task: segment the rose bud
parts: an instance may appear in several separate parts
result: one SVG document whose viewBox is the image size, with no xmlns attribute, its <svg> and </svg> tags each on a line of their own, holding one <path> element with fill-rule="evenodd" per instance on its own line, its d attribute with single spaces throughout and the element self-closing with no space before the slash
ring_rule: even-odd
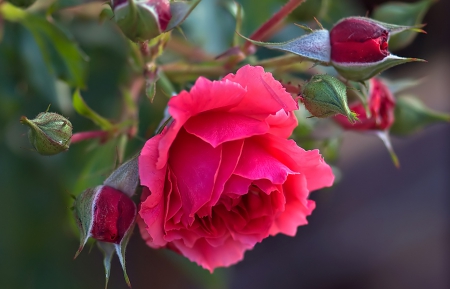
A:
<svg viewBox="0 0 450 289">
<path fill-rule="evenodd" d="M 126 36 L 131 40 L 135 42 L 149 40 L 159 35 L 165 31 L 171 19 L 171 12 L 169 2 L 168 0 L 113 0 L 112 5 L 115 20 L 118 25 Z"/>
<path fill-rule="evenodd" d="M 398 98 L 397 103 L 394 114 L 395 114 L 395 121 L 391 128 L 391 133 L 398 135 L 408 135 L 416 132 L 421 130 L 426 126 L 434 123 L 443 122 L 450 122 L 450 115 L 448 114 L 438 112 L 431 109 L 427 107 L 418 99 L 414 97 L 410 96 L 404 96 Z"/>
<path fill-rule="evenodd" d="M 343 128 L 354 130 L 385 130 L 390 128 L 394 121 L 395 99 L 387 86 L 378 78 L 372 78 L 369 85 L 368 106 L 370 113 L 369 117 L 364 106 L 360 101 L 350 104 L 350 109 L 359 115 L 359 122 L 352 124 L 347 121 L 345 117 L 340 116 L 336 116 L 335 119 Z"/>
<path fill-rule="evenodd" d="M 74 210 L 76 221 L 81 233 L 80 252 L 89 237 L 105 242 L 119 244 L 126 233 L 134 223 L 136 212 L 136 207 L 133 201 L 126 195 L 120 191 L 108 186 L 101 185 L 93 189 L 88 189 L 78 196 L 74 205 Z"/>
<path fill-rule="evenodd" d="M 376 75 L 389 68 L 403 63 L 423 60 L 415 58 L 404 58 L 393 55 L 388 51 L 388 42 L 391 35 L 407 30 L 423 31 L 413 27 L 396 25 L 379 22 L 369 18 L 361 17 L 348 17 L 338 22 L 330 31 L 331 59 L 331 63 L 338 72 L 344 77 L 350 80 L 359 81 L 364 81 Z"/>
<path fill-rule="evenodd" d="M 44 112 L 39 114 L 36 118 L 31 120 L 24 116 L 21 117 L 20 122 L 30 127 L 28 134 L 29 140 L 37 152 L 42 155 L 53 155 L 68 150 L 72 134 L 72 125 L 70 121 L 64 117 L 56 113 Z"/>
<path fill-rule="evenodd" d="M 303 88 L 300 98 L 308 111 L 315 117 L 323 118 L 333 116 L 340 113 L 352 123 L 358 120 L 357 115 L 349 109 L 347 102 L 346 86 L 339 80 L 329 75 L 314 75 L 308 83 Z"/>
<path fill-rule="evenodd" d="M 130 286 L 129 278 L 126 272 L 125 259 L 125 251 L 130 237 L 133 231 L 137 212 L 136 206 L 130 197 L 134 195 L 136 189 L 139 183 L 137 168 L 137 157 L 134 157 L 115 170 L 105 181 L 103 185 L 92 188 L 86 190 L 76 198 L 74 205 L 74 213 L 76 221 L 80 231 L 80 246 L 74 257 L 76 258 L 82 250 L 89 237 L 96 239 L 99 247 L 104 254 L 104 261 L 106 280 L 107 285 L 110 273 L 111 259 L 116 252 L 123 268 L 126 283 Z"/>
</svg>

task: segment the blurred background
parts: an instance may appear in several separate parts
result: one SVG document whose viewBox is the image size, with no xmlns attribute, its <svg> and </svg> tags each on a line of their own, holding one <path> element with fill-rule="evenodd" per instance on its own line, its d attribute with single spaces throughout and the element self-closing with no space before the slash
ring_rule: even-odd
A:
<svg viewBox="0 0 450 289">
<path fill-rule="evenodd" d="M 394 167 L 381 141 L 374 136 L 345 132 L 337 165 L 341 170 L 341 179 L 333 188 L 312 193 L 318 207 L 309 218 L 309 225 L 300 227 L 296 237 L 278 236 L 270 237 L 247 253 L 243 261 L 229 268 L 216 270 L 213 275 L 168 250 L 153 250 L 146 246 L 137 231 L 132 237 L 127 252 L 127 270 L 134 289 L 145 288 L 300 288 L 329 289 L 450 288 L 449 272 L 450 214 L 450 124 L 436 124 L 408 138 L 393 138 L 393 144 L 401 163 L 400 170 Z M 87 249 L 74 261 L 73 256 L 78 246 L 78 237 L 71 214 L 72 197 L 86 188 L 100 184 L 111 171 L 115 160 L 117 142 L 112 141 L 102 146 L 93 141 L 73 145 L 68 152 L 50 157 L 40 156 L 32 150 L 26 135 L 27 129 L 19 123 L 20 116 L 34 117 L 52 103 L 51 110 L 70 118 L 75 132 L 95 129 L 92 122 L 76 114 L 71 105 L 71 88 L 55 78 L 60 70 L 49 71 L 31 33 L 22 26 L 4 22 L 5 31 L 0 50 L 0 289 L 97 288 L 104 288 L 104 272 L 101 253 L 95 246 L 89 254 Z M 72 36 L 89 58 L 86 79 L 86 89 L 81 92 L 89 106 L 106 118 L 114 118 L 120 111 L 121 103 L 119 85 L 127 81 L 130 69 L 127 63 L 128 45 L 113 24 L 107 21 L 101 25 L 85 11 L 60 12 L 55 18 Z M 442 0 L 432 5 L 424 20 L 428 34 L 420 34 L 411 46 L 396 52 L 399 56 L 424 58 L 429 62 L 406 64 L 390 70 L 384 75 L 393 79 L 405 77 L 426 78 L 420 85 L 407 92 L 417 96 L 429 107 L 444 112 L 450 112 L 450 16 L 450 1 Z M 183 25 L 187 39 L 214 56 L 229 48 L 234 31 L 234 21 L 224 9 L 223 1 L 203 0 Z M 127 148 L 127 157 L 134 154 L 160 121 L 167 98 L 157 94 L 153 104 L 143 97 L 139 107 L 140 119 L 139 136 Z M 245 12 L 242 32 L 248 36 L 286 1 L 268 0 L 253 1 L 240 0 Z M 364 15 L 386 1 L 330 0 L 331 10 L 321 21 L 328 27 L 337 19 L 351 15 Z M 126 288 L 119 262 L 114 258 L 109 288 Z M 293 27 L 289 27 L 275 36 L 288 40 Z M 221 25 L 207 25 L 215 21 Z"/>
</svg>

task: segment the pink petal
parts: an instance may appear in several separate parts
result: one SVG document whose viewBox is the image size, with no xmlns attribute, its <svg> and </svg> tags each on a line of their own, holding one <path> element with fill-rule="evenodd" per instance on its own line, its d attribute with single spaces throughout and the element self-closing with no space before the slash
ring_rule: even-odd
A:
<svg viewBox="0 0 450 289">
<path fill-rule="evenodd" d="M 184 128 L 190 133 L 200 138 L 215 147 L 225 142 L 247 138 L 251 136 L 264 134 L 270 129 L 267 123 L 248 116 L 219 111 L 208 112 L 202 113 L 191 118 L 185 123 Z"/>
<path fill-rule="evenodd" d="M 206 143 L 182 129 L 173 143 L 170 150 L 169 168 L 177 178 L 177 186 L 179 190 L 182 202 L 182 208 L 184 212 L 182 219 L 182 223 L 192 223 L 194 215 L 201 207 L 210 200 L 219 166 L 221 153 L 221 147 L 215 148 Z"/>
<path fill-rule="evenodd" d="M 292 111 L 287 113 L 283 110 L 279 110 L 275 115 L 270 115 L 266 120 L 266 122 L 270 127 L 269 133 L 278 136 L 282 138 L 287 138 L 291 135 L 293 131 L 297 126 L 298 122 L 296 116 Z"/>
<path fill-rule="evenodd" d="M 261 144 L 252 139 L 245 139 L 243 151 L 238 165 L 234 173 L 235 174 L 251 180 L 266 179 L 275 184 L 283 184 L 289 174 L 295 173 L 265 150 Z"/>
<path fill-rule="evenodd" d="M 306 217 L 309 216 L 315 207 L 314 202 L 307 200 L 309 193 L 309 191 L 306 186 L 306 179 L 304 175 L 290 175 L 283 186 L 286 199 L 285 209 L 275 220 L 270 230 L 270 235 L 274 235 L 281 233 L 291 236 L 295 236 L 298 226 L 307 224 L 307 220 Z"/>
<path fill-rule="evenodd" d="M 253 248 L 253 245 L 243 244 L 241 242 L 233 240 L 230 236 L 224 242 L 222 246 L 216 247 L 211 246 L 205 239 L 199 239 L 192 248 L 186 247 L 182 241 L 174 241 L 174 244 L 179 251 L 185 256 L 192 261 L 195 262 L 212 273 L 216 267 L 226 267 L 236 263 L 243 259 L 244 252 L 249 249 Z"/>
<path fill-rule="evenodd" d="M 318 150 L 306 151 L 298 146 L 293 140 L 288 140 L 268 134 L 254 137 L 260 143 L 261 143 L 270 154 L 295 172 L 299 172 L 304 175 L 307 181 L 307 187 L 310 192 L 324 187 L 328 187 L 332 185 L 334 181 L 334 175 L 330 166 L 323 159 Z"/>
<path fill-rule="evenodd" d="M 190 92 L 182 91 L 178 95 L 171 98 L 168 104 L 170 114 L 174 120 L 173 122 L 164 132 L 158 148 L 159 150 L 159 156 L 157 164 L 158 169 L 164 166 L 168 158 L 168 151 L 181 128 L 188 119 L 202 112 L 213 110 L 220 108 L 223 112 L 235 106 L 242 100 L 245 89 L 238 84 L 228 81 L 211 81 L 201 76 L 196 82 Z"/>
<path fill-rule="evenodd" d="M 142 218 L 142 222 L 139 224 L 142 236 L 148 245 L 154 248 L 164 247 L 167 243 L 164 239 L 164 232 L 163 228 L 164 224 L 164 203 L 163 198 L 160 198 L 160 202 L 154 204 L 155 200 L 153 193 L 142 202 L 140 207 L 139 214 L 140 218 Z M 148 189 L 145 187 L 143 187 L 143 194 L 148 196 Z M 144 229 L 148 233 L 146 234 L 143 233 Z M 145 192 L 147 189 L 147 193 Z"/>
<path fill-rule="evenodd" d="M 156 169 L 156 162 L 158 155 L 157 147 L 162 135 L 157 135 L 147 141 L 142 150 L 138 162 L 141 185 L 145 186 L 143 192 L 147 190 L 149 195 L 146 199 L 142 201 L 139 212 L 141 217 L 147 226 L 147 230 L 153 241 L 154 246 L 164 246 L 166 242 L 163 240 L 164 202 L 164 188 L 166 169 L 165 165 L 162 169 Z M 143 193 L 143 197 L 147 194 Z"/>
<path fill-rule="evenodd" d="M 215 182 L 214 187 L 211 198 L 208 204 L 202 207 L 198 212 L 198 216 L 202 217 L 207 215 L 211 215 L 212 206 L 216 205 L 216 204 L 224 191 L 225 184 L 230 178 L 236 167 L 240 157 L 242 151 L 244 140 L 238 140 L 240 141 L 227 142 L 222 145 L 222 150 L 220 166 L 217 175 Z"/>
<path fill-rule="evenodd" d="M 247 89 L 244 99 L 234 108 L 230 111 L 248 114 L 274 114 L 281 109 L 288 111 L 292 111 L 298 109 L 297 103 L 293 99 L 290 94 L 286 92 L 285 88 L 281 84 L 281 83 L 274 79 L 271 73 L 266 73 L 262 67 L 246 65 L 239 69 L 235 74 L 229 74 L 222 79 L 225 80 L 229 80 L 240 84 Z"/>
</svg>

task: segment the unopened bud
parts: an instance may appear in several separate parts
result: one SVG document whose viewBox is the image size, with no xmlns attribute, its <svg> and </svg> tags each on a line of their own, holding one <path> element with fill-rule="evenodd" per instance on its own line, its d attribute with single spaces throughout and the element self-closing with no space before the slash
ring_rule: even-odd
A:
<svg viewBox="0 0 450 289">
<path fill-rule="evenodd" d="M 127 231 L 131 228 L 134 223 L 136 212 L 136 207 L 133 201 L 126 195 L 120 191 L 108 186 L 101 185 L 93 189 L 88 189 L 78 196 L 74 205 L 74 212 L 77 223 L 80 230 L 80 244 L 79 253 L 89 237 L 105 242 L 120 244 Z"/>
<path fill-rule="evenodd" d="M 70 144 L 70 140 L 72 136 L 72 125 L 70 121 L 64 117 L 56 113 L 44 112 L 39 114 L 36 118 L 31 120 L 24 116 L 21 117 L 20 122 L 30 127 L 28 134 L 29 140 L 37 152 L 42 155 L 53 155 L 68 150 Z"/>
<path fill-rule="evenodd" d="M 171 19 L 171 12 L 169 2 L 168 0 L 113 0 L 112 5 L 116 22 L 126 36 L 131 40 L 135 42 L 149 40 L 156 37 L 165 31 Z"/>
<path fill-rule="evenodd" d="M 349 121 L 353 123 L 358 120 L 358 119 L 355 113 L 350 111 L 347 102 L 346 86 L 340 80 L 328 75 L 314 75 L 308 83 L 303 88 L 300 98 L 306 108 L 313 116 L 321 118 L 330 117 L 339 114 L 346 116 Z"/>
<path fill-rule="evenodd" d="M 422 30 L 414 27 L 406 26 L 402 26 L 379 22 L 369 18 L 363 17 L 349 17 L 338 22 L 330 31 L 331 57 L 331 63 L 338 72 L 347 79 L 357 81 L 364 81 L 374 76 L 391 67 L 408 62 L 417 61 L 425 61 L 417 58 L 404 58 L 393 55 L 388 50 L 388 41 L 390 36 L 403 31 L 412 30 L 423 32 Z"/>
</svg>

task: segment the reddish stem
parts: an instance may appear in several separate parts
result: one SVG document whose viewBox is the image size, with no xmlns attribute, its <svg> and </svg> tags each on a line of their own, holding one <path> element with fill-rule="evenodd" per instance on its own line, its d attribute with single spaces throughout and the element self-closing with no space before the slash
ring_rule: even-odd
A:
<svg viewBox="0 0 450 289">
<path fill-rule="evenodd" d="M 72 144 L 75 143 L 89 139 L 100 138 L 101 143 L 102 142 L 107 139 L 108 133 L 108 132 L 100 130 L 96 130 L 98 131 L 89 131 L 76 133 L 72 135 L 71 142 Z"/>
<path fill-rule="evenodd" d="M 285 5 L 275 14 L 267 21 L 254 32 L 249 38 L 257 41 L 261 40 L 269 33 L 271 29 L 279 23 L 289 14 L 303 2 L 306 0 L 291 0 Z M 243 47 L 243 51 L 246 55 L 250 51 L 253 45 L 250 41 L 246 41 Z"/>
</svg>

